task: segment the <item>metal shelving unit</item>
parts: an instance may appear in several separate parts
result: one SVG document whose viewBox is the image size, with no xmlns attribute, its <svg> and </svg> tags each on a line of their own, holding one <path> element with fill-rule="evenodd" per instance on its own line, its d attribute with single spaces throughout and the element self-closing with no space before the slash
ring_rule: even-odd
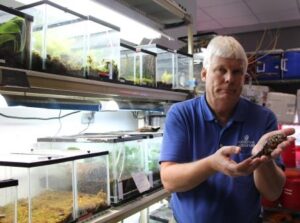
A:
<svg viewBox="0 0 300 223">
<path fill-rule="evenodd" d="M 144 103 L 149 102 L 156 103 L 181 101 L 186 99 L 188 94 L 184 92 L 178 92 L 158 89 L 127 85 L 126 84 L 101 81 L 91 80 L 60 75 L 51 74 L 27 70 L 4 67 L 0 67 L 0 71 L 4 69 L 16 72 L 23 72 L 27 78 L 29 83 L 29 87 L 22 87 L 11 84 L 8 86 L 0 86 L 0 93 L 6 95 L 12 95 L 32 97 L 53 98 L 57 99 L 87 101 L 96 101 L 102 99 L 112 99 L 119 101 L 143 102 Z"/>
<path fill-rule="evenodd" d="M 131 202 L 125 204 L 121 206 L 112 208 L 110 209 L 105 213 L 100 216 L 96 216 L 92 219 L 91 220 L 87 220 L 86 222 L 93 223 L 114 223 L 122 220 L 150 206 L 155 203 L 164 199 L 170 196 L 170 194 L 164 190 L 162 189 L 158 191 L 151 194 L 146 195 Z"/>
<path fill-rule="evenodd" d="M 274 91 L 282 92 L 287 93 L 296 94 L 298 89 L 299 89 L 300 83 L 300 79 L 287 79 L 283 80 L 253 80 L 252 83 L 253 85 L 257 85 L 268 86 Z"/>
</svg>

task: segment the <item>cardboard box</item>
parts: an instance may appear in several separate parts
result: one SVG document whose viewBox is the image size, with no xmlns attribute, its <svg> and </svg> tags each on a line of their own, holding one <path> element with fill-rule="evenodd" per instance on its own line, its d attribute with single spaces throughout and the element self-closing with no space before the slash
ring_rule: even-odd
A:
<svg viewBox="0 0 300 223">
<path fill-rule="evenodd" d="M 265 106 L 264 105 L 266 104 L 267 96 L 269 91 L 269 87 L 268 86 L 252 85 L 244 85 L 243 88 L 242 92 L 242 96 L 251 101 L 257 104 Z"/>
<path fill-rule="evenodd" d="M 267 101 L 266 106 L 274 112 L 277 118 L 279 124 L 285 124 L 294 123 L 296 111 L 296 95 L 290 94 L 273 92 L 269 92 L 267 97 Z"/>
</svg>

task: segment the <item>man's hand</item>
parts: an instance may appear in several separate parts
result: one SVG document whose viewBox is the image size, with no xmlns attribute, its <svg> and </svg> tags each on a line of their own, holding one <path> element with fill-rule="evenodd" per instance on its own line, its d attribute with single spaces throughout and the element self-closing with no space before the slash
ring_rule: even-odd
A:
<svg viewBox="0 0 300 223">
<path fill-rule="evenodd" d="M 253 160 L 249 158 L 239 163 L 237 163 L 233 160 L 231 158 L 232 155 L 237 154 L 239 153 L 241 148 L 240 147 L 232 146 L 224 146 L 219 149 L 216 153 L 211 156 L 210 157 L 210 163 L 212 168 L 216 171 L 224 173 L 226 175 L 235 177 L 248 175 L 254 171 L 258 166 L 260 163 L 260 161 L 256 159 Z"/>
<path fill-rule="evenodd" d="M 262 160 L 266 160 L 273 159 L 277 158 L 285 148 L 292 144 L 295 139 L 294 137 L 286 137 L 295 133 L 295 129 L 293 128 L 285 128 L 287 129 L 278 130 L 270 132 L 262 136 L 258 142 L 255 146 L 252 151 L 252 154 L 254 154 L 253 158 L 260 152 L 261 152 L 264 147 L 268 141 L 269 140 L 276 135 L 283 135 L 283 137 L 279 140 L 282 141 L 282 142 L 277 145 L 268 157 L 268 155 L 263 155 L 261 156 Z"/>
</svg>

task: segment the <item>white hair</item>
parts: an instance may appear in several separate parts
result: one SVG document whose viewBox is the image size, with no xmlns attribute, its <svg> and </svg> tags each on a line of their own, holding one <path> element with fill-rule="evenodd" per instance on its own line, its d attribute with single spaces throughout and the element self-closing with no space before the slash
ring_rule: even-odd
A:
<svg viewBox="0 0 300 223">
<path fill-rule="evenodd" d="M 244 49 L 238 41 L 234 38 L 230 36 L 215 36 L 209 43 L 204 53 L 203 67 L 207 69 L 209 68 L 211 61 L 213 56 L 217 56 L 227 58 L 234 59 L 238 59 L 242 61 L 243 69 L 244 73 L 246 73 L 247 68 L 248 64 L 248 60 Z"/>
</svg>

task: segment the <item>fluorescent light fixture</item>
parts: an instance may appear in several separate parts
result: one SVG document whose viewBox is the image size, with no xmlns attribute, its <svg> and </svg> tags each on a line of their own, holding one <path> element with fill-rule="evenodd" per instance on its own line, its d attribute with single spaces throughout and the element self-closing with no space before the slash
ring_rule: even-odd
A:
<svg viewBox="0 0 300 223">
<path fill-rule="evenodd" d="M 3 95 L 0 94 L 0 108 L 4 108 L 9 106 L 8 105 L 6 101 L 6 100 Z"/>
<path fill-rule="evenodd" d="M 159 38 L 163 35 L 166 36 L 166 35 L 154 29 L 140 23 L 130 18 L 101 4 L 101 2 L 95 2 L 91 0 L 80 1 L 68 0 L 51 0 L 51 1 L 84 15 L 90 15 L 107 22 L 114 25 L 118 26 L 120 29 L 120 38 L 133 43 L 137 44 L 141 44 L 142 38 L 153 39 Z M 31 3 L 37 0 L 16 0 L 20 3 L 27 4 Z"/>
<path fill-rule="evenodd" d="M 117 111 L 119 110 L 119 106 L 116 101 L 112 100 L 108 100 L 110 101 L 100 101 L 101 107 L 101 111 Z"/>
</svg>

